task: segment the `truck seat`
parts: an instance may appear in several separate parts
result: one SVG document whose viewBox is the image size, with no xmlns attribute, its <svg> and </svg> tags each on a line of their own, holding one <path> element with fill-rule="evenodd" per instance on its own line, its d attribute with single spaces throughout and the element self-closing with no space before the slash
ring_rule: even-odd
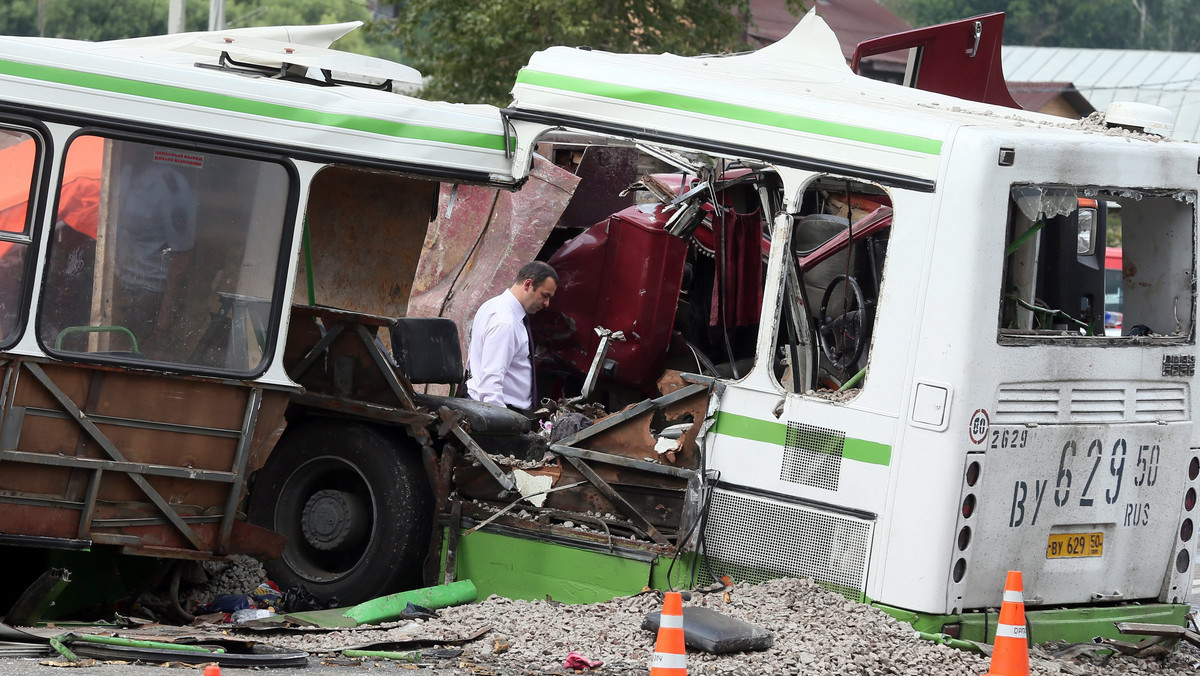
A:
<svg viewBox="0 0 1200 676">
<path fill-rule="evenodd" d="M 414 384 L 436 384 L 459 385 L 464 381 L 464 366 L 457 325 L 453 320 L 441 317 L 405 317 L 392 320 L 390 328 L 393 357 L 399 370 Z M 488 435 L 522 434 L 531 430 L 531 421 L 523 415 L 507 408 L 462 397 L 453 397 L 416 393 L 414 397 L 417 404 L 435 412 L 441 405 L 461 414 L 473 433 Z"/>
</svg>

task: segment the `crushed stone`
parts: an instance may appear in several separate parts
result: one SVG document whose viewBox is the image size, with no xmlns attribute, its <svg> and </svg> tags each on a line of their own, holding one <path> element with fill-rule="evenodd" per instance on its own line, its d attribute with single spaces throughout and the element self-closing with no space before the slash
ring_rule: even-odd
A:
<svg viewBox="0 0 1200 676">
<path fill-rule="evenodd" d="M 753 585 L 740 582 L 730 590 L 728 604 L 723 593 L 689 595 L 683 606 L 706 607 L 773 632 L 773 647 L 761 652 L 712 655 L 688 650 L 688 674 L 734 676 L 821 674 L 856 676 L 892 674 L 899 676 L 978 676 L 989 671 L 989 657 L 921 640 L 911 627 L 868 605 L 849 601 L 809 580 L 783 579 Z M 274 633 L 257 638 L 278 646 L 329 656 L 346 647 L 410 640 L 414 636 L 466 637 L 490 626 L 488 634 L 461 647 L 463 655 L 431 664 L 469 669 L 462 673 L 490 673 L 507 676 L 581 673 L 563 668 L 563 660 L 572 650 L 605 665 L 586 673 L 646 676 L 656 636 L 640 628 L 645 614 L 661 609 L 661 595 L 653 591 L 590 605 L 572 605 L 549 601 L 511 600 L 493 596 L 478 603 L 439 610 L 437 619 L 399 622 L 344 631 Z M 1031 675 L 1084 674 L 1091 676 L 1167 676 L 1196 673 L 1200 653 L 1189 645 L 1157 659 L 1118 655 L 1099 657 L 1086 647 L 1044 646 L 1031 651 Z"/>
<path fill-rule="evenodd" d="M 203 583 L 186 588 L 183 592 L 188 603 L 198 606 L 213 601 L 217 596 L 225 594 L 237 595 L 250 593 L 267 579 L 266 571 L 259 560 L 245 555 L 232 555 L 225 561 L 206 561 L 200 564 L 208 579 Z"/>
</svg>

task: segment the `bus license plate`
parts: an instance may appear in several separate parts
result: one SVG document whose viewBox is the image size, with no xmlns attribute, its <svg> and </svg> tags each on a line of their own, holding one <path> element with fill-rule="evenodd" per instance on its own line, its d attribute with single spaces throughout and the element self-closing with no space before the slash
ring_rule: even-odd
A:
<svg viewBox="0 0 1200 676">
<path fill-rule="evenodd" d="M 1096 557 L 1102 556 L 1104 535 L 1102 532 L 1090 532 L 1086 533 L 1068 533 L 1050 534 L 1046 553 L 1047 558 L 1073 558 Z"/>
</svg>

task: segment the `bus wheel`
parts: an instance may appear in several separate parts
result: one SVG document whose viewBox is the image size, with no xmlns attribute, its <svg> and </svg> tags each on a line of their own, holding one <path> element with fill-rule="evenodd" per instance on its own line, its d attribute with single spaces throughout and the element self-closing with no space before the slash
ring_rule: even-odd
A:
<svg viewBox="0 0 1200 676">
<path fill-rule="evenodd" d="M 419 457 L 391 440 L 382 430 L 360 423 L 335 420 L 316 420 L 288 429 L 256 477 L 248 501 L 249 522 L 275 531 L 289 538 L 280 558 L 265 564 L 269 577 L 283 590 L 302 585 L 316 597 L 345 607 L 419 583 L 422 559 L 429 540 L 432 499 Z"/>
</svg>

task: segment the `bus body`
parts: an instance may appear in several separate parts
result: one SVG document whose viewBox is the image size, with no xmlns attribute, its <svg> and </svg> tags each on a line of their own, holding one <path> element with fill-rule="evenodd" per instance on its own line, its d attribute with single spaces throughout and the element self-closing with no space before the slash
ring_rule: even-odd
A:
<svg viewBox="0 0 1200 676">
<path fill-rule="evenodd" d="M 409 69 L 325 50 L 339 29 L 252 29 L 93 44 L 34 39 L 0 39 L 2 165 L 0 331 L 5 374 L 0 442 L 0 525 L 4 544 L 119 551 L 186 561 L 246 552 L 264 556 L 273 580 L 349 604 L 407 585 L 470 577 L 482 593 L 583 602 L 726 574 L 743 581 L 802 575 L 936 630 L 987 640 L 1008 569 L 1022 570 L 1035 641 L 1071 635 L 1064 627 L 1112 635 L 1111 619 L 1181 622 L 1194 568 L 1193 512 L 1200 461 L 1192 420 L 1195 343 L 1195 147 L 1097 123 L 1069 122 L 866 80 L 848 71 L 832 32 L 811 13 L 788 39 L 752 54 L 723 57 L 631 56 L 556 47 L 536 55 L 519 75 L 510 109 L 430 103 L 385 91 L 418 79 Z M 461 332 L 446 318 L 407 316 L 410 297 L 421 295 L 446 316 L 509 285 L 511 259 L 538 255 L 560 267 L 559 295 L 537 319 L 539 391 L 556 393 L 547 406 L 587 419 L 549 439 L 514 412 L 433 391 L 462 381 Z M 1103 335 L 1105 230 L 1118 206 L 1123 228 L 1125 336 Z"/>
<path fill-rule="evenodd" d="M 988 627 L 987 608 L 999 608 L 1007 570 L 1021 570 L 1035 640 L 1048 640 L 1063 607 L 1077 609 L 1073 617 L 1180 617 L 1193 577 L 1195 494 L 1200 463 L 1194 426 L 1196 146 L 1126 131 L 943 97 L 859 78 L 847 69 L 827 28 L 811 13 L 789 38 L 751 54 L 708 58 L 617 55 L 557 47 L 537 54 L 520 74 L 507 116 L 517 127 L 519 161 L 542 135 L 568 130 L 634 146 L 671 148 L 692 185 L 718 186 L 724 171 L 750 168 L 773 197 L 715 211 L 772 213 L 752 367 L 719 379 L 704 425 L 702 471 L 711 493 L 696 508 L 704 523 L 697 546 L 713 569 L 747 579 L 800 574 L 915 617 L 980 638 Z M 1123 235 L 1125 335 L 1105 336 L 1105 230 L 1108 213 L 1119 208 Z M 822 247 L 843 252 L 814 265 L 805 261 Z M 727 305 L 722 320 L 727 339 L 739 311 Z M 840 215 L 841 244 L 826 226 Z M 730 240 L 727 255 L 746 253 Z"/>
<path fill-rule="evenodd" d="M 503 186 L 514 183 L 496 108 L 422 101 L 390 91 L 419 84 L 419 74 L 408 67 L 326 49 L 329 43 L 358 24 L 333 26 L 247 29 L 94 43 L 28 38 L 0 38 L 0 169 L 3 173 L 2 287 L 3 439 L 0 455 L 0 530 L 4 544 L 76 550 L 107 546 L 128 554 L 199 560 L 240 552 L 278 558 L 286 539 L 246 521 L 244 500 L 249 479 L 274 450 L 286 425 L 319 410 L 328 421 L 348 400 L 387 396 L 394 410 L 410 392 L 383 377 L 374 361 L 382 315 L 403 317 L 419 252 L 442 182 Z M 387 556 L 367 576 L 384 588 L 419 564 L 430 523 L 414 516 L 395 528 Z M 370 509 L 383 509 L 362 478 L 375 472 L 337 452 L 321 469 L 330 501 L 364 500 Z M 379 462 L 412 465 L 407 509 L 418 510 L 428 499 L 417 451 L 402 455 L 392 448 Z M 343 541 L 321 543 L 328 567 L 353 568 L 379 538 L 360 537 L 347 564 Z M 367 413 L 357 416 L 359 434 L 379 435 Z M 340 577 L 313 563 L 306 569 L 318 580 Z M 351 353 L 312 363 L 344 344 Z M 416 430 L 430 415 L 407 418 Z"/>
</svg>

